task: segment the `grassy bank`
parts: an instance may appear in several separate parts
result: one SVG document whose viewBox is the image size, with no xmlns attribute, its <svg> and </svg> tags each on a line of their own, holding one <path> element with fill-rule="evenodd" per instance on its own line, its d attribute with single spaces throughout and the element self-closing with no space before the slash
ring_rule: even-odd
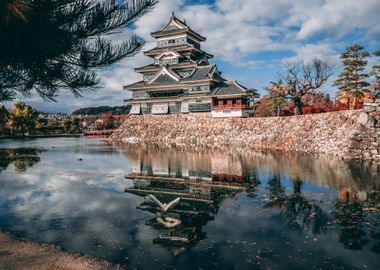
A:
<svg viewBox="0 0 380 270">
<path fill-rule="evenodd" d="M 7 233 L 0 232 L 0 269 L 13 269 L 46 270 L 50 269 L 63 270 L 76 270 L 117 269 L 122 269 L 121 267 L 113 265 L 104 261 L 100 261 L 96 259 L 78 254 L 63 251 L 54 246 L 50 245 L 36 243 L 30 240 L 21 239 L 17 239 Z"/>
</svg>

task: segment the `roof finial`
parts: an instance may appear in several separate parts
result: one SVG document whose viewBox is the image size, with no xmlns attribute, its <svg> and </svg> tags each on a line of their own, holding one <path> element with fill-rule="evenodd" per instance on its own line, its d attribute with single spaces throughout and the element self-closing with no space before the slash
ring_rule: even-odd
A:
<svg viewBox="0 0 380 270">
<path fill-rule="evenodd" d="M 176 16 L 175 15 L 175 12 L 173 10 L 172 12 L 172 17 Z"/>
</svg>

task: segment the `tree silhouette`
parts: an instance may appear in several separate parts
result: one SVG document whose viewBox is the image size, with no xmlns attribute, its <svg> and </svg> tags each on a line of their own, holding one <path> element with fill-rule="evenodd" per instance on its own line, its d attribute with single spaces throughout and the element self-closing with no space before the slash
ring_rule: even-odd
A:
<svg viewBox="0 0 380 270">
<path fill-rule="evenodd" d="M 7 119 L 9 115 L 9 112 L 8 111 L 4 106 L 0 105 L 0 134 L 4 134 L 5 130 L 5 126 L 7 122 Z"/>
<path fill-rule="evenodd" d="M 281 183 L 281 179 L 279 175 L 276 175 L 268 181 L 269 201 L 265 206 L 266 207 L 281 209 L 281 215 L 286 218 L 288 227 L 294 230 L 299 231 L 311 230 L 313 234 L 319 234 L 325 231 L 328 220 L 328 217 L 321 207 L 317 205 L 313 200 L 309 200 L 302 195 L 302 181 L 298 178 L 293 181 L 293 194 L 287 195 L 284 190 L 284 188 Z"/>
<path fill-rule="evenodd" d="M 331 67 L 325 62 L 319 59 L 315 58 L 312 63 L 307 64 L 303 63 L 294 64 L 286 63 L 284 67 L 284 71 L 280 74 L 279 79 L 283 82 L 286 89 L 286 95 L 295 103 L 296 107 L 296 114 L 302 114 L 303 101 L 302 100 L 304 96 L 310 95 L 314 95 L 316 89 L 320 88 L 330 77 L 332 75 L 331 71 Z"/>
<path fill-rule="evenodd" d="M 363 225 L 365 217 L 361 204 L 357 202 L 352 203 L 342 202 L 337 202 L 336 205 L 337 211 L 335 216 L 338 222 L 341 227 L 341 232 L 339 237 L 339 241 L 343 244 L 345 248 L 352 250 L 361 250 L 369 241 L 367 234 L 365 230 Z"/>
<path fill-rule="evenodd" d="M 3 149 L 0 149 L 0 172 L 6 170 L 10 164 L 11 163 L 11 159 L 9 157 L 7 150 Z"/>
<path fill-rule="evenodd" d="M 40 151 L 36 149 L 21 148 L 19 149 L 0 149 L 0 172 L 6 170 L 10 164 L 14 163 L 15 169 L 15 170 L 19 172 L 23 172 L 27 170 L 27 169 L 40 161 L 40 159 L 39 155 Z"/>
<path fill-rule="evenodd" d="M 135 55 L 140 50 L 144 43 L 143 39 L 133 36 L 120 44 L 114 44 L 108 36 L 118 32 L 125 28 L 129 27 L 156 4 L 158 0 L 141 0 L 121 1 L 107 0 L 101 1 L 79 0 L 0 0 L 0 38 L 1 42 L 0 57 L 0 102 L 11 100 L 18 96 L 29 97 L 34 90 L 44 99 L 53 101 L 63 89 L 69 90 L 76 96 L 80 96 L 83 91 L 93 90 L 99 83 L 96 72 L 98 68 L 106 67 L 126 57 Z"/>
</svg>

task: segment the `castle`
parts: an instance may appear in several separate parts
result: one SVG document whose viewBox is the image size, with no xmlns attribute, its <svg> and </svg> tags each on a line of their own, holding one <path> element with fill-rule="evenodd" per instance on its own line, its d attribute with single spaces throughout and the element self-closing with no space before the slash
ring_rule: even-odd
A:
<svg viewBox="0 0 380 270">
<path fill-rule="evenodd" d="M 178 114 L 204 112 L 211 112 L 213 117 L 242 117 L 247 116 L 246 110 L 249 100 L 249 90 L 235 81 L 225 80 L 216 65 L 208 63 L 214 56 L 201 49 L 201 43 L 207 39 L 195 32 L 183 21 L 178 19 L 173 13 L 170 20 L 162 30 L 150 34 L 157 40 L 157 46 L 151 50 L 145 51 L 144 55 L 153 58 L 153 64 L 134 69 L 143 76 L 143 80 L 130 85 L 124 86 L 124 89 L 132 92 L 132 98 L 124 101 L 128 104 L 132 105 L 130 114 Z"/>
</svg>

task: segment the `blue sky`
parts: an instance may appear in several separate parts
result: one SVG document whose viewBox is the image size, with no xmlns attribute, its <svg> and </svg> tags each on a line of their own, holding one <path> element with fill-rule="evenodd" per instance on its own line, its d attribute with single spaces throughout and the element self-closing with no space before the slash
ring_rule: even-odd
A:
<svg viewBox="0 0 380 270">
<path fill-rule="evenodd" d="M 207 37 L 207 41 L 203 45 L 203 49 L 214 55 L 213 63 L 217 64 L 219 69 L 227 79 L 234 79 L 248 88 L 255 88 L 264 93 L 263 89 L 282 70 L 282 65 L 286 62 L 296 63 L 302 61 L 308 62 L 317 57 L 327 61 L 338 73 L 340 67 L 339 54 L 348 46 L 355 44 L 363 44 L 369 52 L 380 49 L 380 28 L 379 24 L 380 0 L 238 0 L 161 0 L 154 11 L 142 18 L 135 26 L 133 30 L 127 30 L 112 37 L 116 41 L 124 41 L 132 32 L 147 41 L 144 51 L 155 46 L 154 39 L 150 38 L 150 33 L 163 27 L 169 19 L 173 10 L 180 19 L 186 19 L 187 24 L 202 35 Z M 87 94 L 82 98 L 74 98 L 70 93 L 65 93 L 59 98 L 57 103 L 46 103 L 37 96 L 33 96 L 27 103 L 41 110 L 53 112 L 60 111 L 68 113 L 77 108 L 82 107 L 108 105 L 123 105 L 122 100 L 130 96 L 122 89 L 124 85 L 140 80 L 142 76 L 134 73 L 133 68 L 151 63 L 151 59 L 141 53 L 134 57 L 126 59 L 110 68 L 101 71 L 102 84 L 103 88 L 93 93 Z M 322 90 L 333 95 L 335 90 L 331 85 L 331 81 L 336 77 L 335 73 L 331 80 L 326 84 Z M 370 59 L 370 64 L 374 63 L 377 59 Z"/>
</svg>

